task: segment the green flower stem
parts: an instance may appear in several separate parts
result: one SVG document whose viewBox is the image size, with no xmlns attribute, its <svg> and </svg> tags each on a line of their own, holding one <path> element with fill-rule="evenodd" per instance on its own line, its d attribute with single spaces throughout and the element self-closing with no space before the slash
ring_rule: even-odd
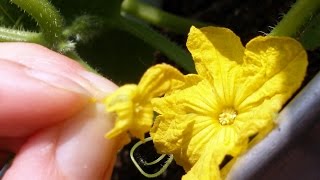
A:
<svg viewBox="0 0 320 180">
<path fill-rule="evenodd" d="M 135 21 L 127 19 L 124 17 L 120 17 L 118 25 L 118 28 L 126 31 L 141 39 L 152 46 L 156 49 L 162 52 L 172 60 L 186 70 L 186 71 L 191 72 L 195 72 L 193 61 L 190 54 L 189 54 L 184 50 L 180 47 L 178 46 L 174 43 L 170 41 L 162 35 L 145 25 Z"/>
<path fill-rule="evenodd" d="M 63 19 L 55 8 L 49 1 L 45 0 L 11 0 L 11 1 L 29 14 L 34 18 L 39 25 L 41 29 L 41 31 L 46 41 L 50 44 L 50 48 L 56 50 L 61 51 L 58 44 L 62 41 L 66 41 L 62 34 L 63 28 Z"/>
<path fill-rule="evenodd" d="M 41 33 L 37 33 L 24 31 L 17 30 L 1 27 L 0 28 L 0 42 L 30 42 L 39 44 L 44 45 L 46 45 L 46 43 Z"/>
<path fill-rule="evenodd" d="M 318 0 L 297 0 L 297 1 L 292 7 L 289 11 L 277 25 L 270 33 L 269 35 L 278 36 L 288 36 L 295 37 L 302 26 L 306 24 L 313 14 L 320 9 L 320 1 Z"/>
<path fill-rule="evenodd" d="M 207 24 L 193 20 L 192 20 L 185 18 L 180 17 L 166 12 L 147 4 L 139 1 L 140 0 L 124 0 L 122 4 L 121 9 L 122 11 L 130 14 L 156 26 L 161 26 L 159 27 L 167 28 L 174 32 L 184 34 L 188 33 L 191 26 L 193 25 L 197 27 L 209 26 Z"/>
</svg>

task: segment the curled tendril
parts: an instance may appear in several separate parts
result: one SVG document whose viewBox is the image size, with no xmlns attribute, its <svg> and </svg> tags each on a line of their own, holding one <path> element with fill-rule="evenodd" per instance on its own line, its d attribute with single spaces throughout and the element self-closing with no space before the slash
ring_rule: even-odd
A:
<svg viewBox="0 0 320 180">
<path fill-rule="evenodd" d="M 154 178 L 160 175 L 166 170 L 173 160 L 173 155 L 169 155 L 169 157 L 167 161 L 165 163 L 160 170 L 155 173 L 151 174 L 147 173 L 141 168 L 137 162 L 134 157 L 134 151 L 141 145 L 147 142 L 152 140 L 152 138 L 150 137 L 147 138 L 146 137 L 144 141 L 140 141 L 138 142 L 131 148 L 130 153 L 130 157 L 132 161 L 141 174 L 148 178 Z M 163 154 L 155 160 L 151 162 L 148 162 L 142 161 L 143 165 L 146 166 L 154 165 L 158 163 L 166 157 L 166 154 Z"/>
</svg>

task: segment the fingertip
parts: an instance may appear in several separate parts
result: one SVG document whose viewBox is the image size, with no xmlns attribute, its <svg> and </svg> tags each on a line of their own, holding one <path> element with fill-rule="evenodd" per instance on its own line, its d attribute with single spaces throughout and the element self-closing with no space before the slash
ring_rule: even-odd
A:
<svg viewBox="0 0 320 180">
<path fill-rule="evenodd" d="M 43 70 L 45 69 L 53 72 L 72 71 L 84 69 L 80 64 L 73 60 L 63 55 L 49 49 L 48 48 L 38 44 L 32 43 L 8 42 L 0 43 L 0 57 L 9 61 L 14 62 L 25 65 L 30 68 Z"/>
<path fill-rule="evenodd" d="M 109 80 L 101 76 L 91 72 L 85 71 L 79 71 L 78 74 L 82 77 L 90 82 L 95 88 L 97 90 L 93 92 L 93 96 L 97 99 L 102 99 L 104 98 L 112 92 L 116 90 L 119 87 Z"/>
<path fill-rule="evenodd" d="M 116 157 L 117 149 L 117 142 L 113 140 L 104 139 L 104 134 L 113 127 L 113 117 L 109 114 L 105 113 L 104 106 L 105 105 L 93 103 L 88 106 L 79 114 L 68 121 L 64 126 L 64 130 L 61 134 L 57 147 L 56 156 L 57 162 L 61 170 L 70 177 L 84 177 L 87 179 L 101 179 L 105 176 L 107 171 L 112 172 L 109 168 L 113 167 L 114 159 Z"/>
<path fill-rule="evenodd" d="M 4 61 L 0 60 L 0 77 L 7 77 L 5 78 L 0 78 L 0 90 L 1 94 L 0 113 L 0 136 L 5 137 L 16 137 L 27 136 L 39 129 L 44 128 L 64 120 L 70 117 L 77 112 L 80 111 L 89 100 L 89 95 L 84 95 L 84 93 L 79 93 L 81 87 L 71 81 L 68 81 L 62 78 L 52 79 L 61 86 L 62 82 L 70 83 L 70 86 L 66 86 L 64 88 L 52 85 L 49 81 L 40 80 L 26 74 L 26 67 L 12 62 Z M 71 85 L 78 88 L 78 92 L 70 88 Z"/>
<path fill-rule="evenodd" d="M 30 137 L 26 144 L 21 148 L 13 162 L 12 166 L 5 175 L 5 178 L 20 179 L 18 178 L 28 179 L 36 177 L 39 179 L 46 179 L 50 180 L 59 179 L 103 179 L 106 177 L 111 177 L 117 151 L 117 141 L 104 139 L 103 134 L 113 126 L 112 118 L 109 114 L 105 113 L 103 105 L 93 103 L 85 107 L 83 111 L 67 121 L 56 125 L 56 126 L 45 129 Z"/>
</svg>

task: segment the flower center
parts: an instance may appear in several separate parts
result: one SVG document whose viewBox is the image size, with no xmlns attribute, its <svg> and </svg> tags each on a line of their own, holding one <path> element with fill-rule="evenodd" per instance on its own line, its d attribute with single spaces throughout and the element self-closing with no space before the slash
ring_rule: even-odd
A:
<svg viewBox="0 0 320 180">
<path fill-rule="evenodd" d="M 141 103 L 136 103 L 134 109 L 135 113 L 139 113 L 140 112 L 144 109 L 143 108 L 140 104 Z"/>
<path fill-rule="evenodd" d="M 235 117 L 236 119 L 237 113 L 233 108 L 225 108 L 219 116 L 219 123 L 222 125 L 229 125 L 233 124 Z"/>
</svg>

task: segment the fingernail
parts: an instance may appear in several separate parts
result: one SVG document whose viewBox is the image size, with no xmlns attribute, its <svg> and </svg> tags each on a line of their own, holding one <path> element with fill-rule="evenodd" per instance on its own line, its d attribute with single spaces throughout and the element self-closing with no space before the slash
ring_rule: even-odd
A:
<svg viewBox="0 0 320 180">
<path fill-rule="evenodd" d="M 27 68 L 26 71 L 27 75 L 33 78 L 41 81 L 45 83 L 60 89 L 65 89 L 63 90 L 71 91 L 77 93 L 83 94 L 87 96 L 90 94 L 90 93 L 81 86 L 75 82 L 71 80 L 66 77 L 64 77 L 51 73 L 46 72 L 39 70 L 31 69 Z"/>
<path fill-rule="evenodd" d="M 100 90 L 100 92 L 101 93 L 97 94 L 98 98 L 104 98 L 101 96 L 105 96 L 108 94 L 112 92 L 118 88 L 117 85 L 116 85 L 112 82 L 97 74 L 91 72 L 85 71 L 79 71 L 78 74 L 89 81 L 96 89 Z"/>
</svg>

